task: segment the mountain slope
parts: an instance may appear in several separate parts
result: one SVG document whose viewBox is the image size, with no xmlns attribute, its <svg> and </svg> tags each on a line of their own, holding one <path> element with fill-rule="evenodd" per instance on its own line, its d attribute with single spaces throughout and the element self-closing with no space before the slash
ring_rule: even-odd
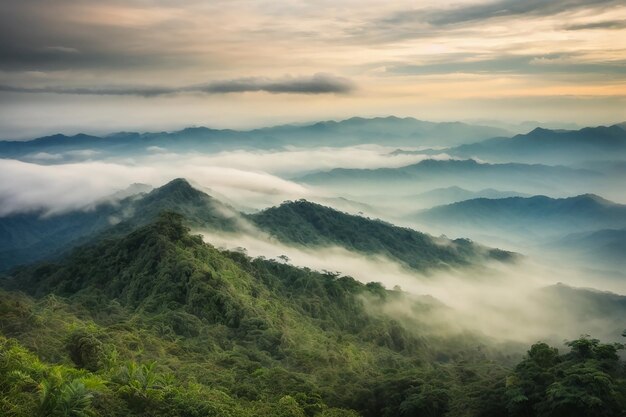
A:
<svg viewBox="0 0 626 417">
<path fill-rule="evenodd" d="M 318 273 L 267 260 L 253 260 L 240 253 L 221 252 L 202 242 L 199 236 L 190 235 L 181 216 L 167 212 L 152 223 L 121 237 L 81 247 L 59 262 L 19 269 L 1 284 L 43 297 L 37 301 L 20 293 L 0 291 L 0 410 L 7 415 L 63 415 L 59 410 L 71 409 L 73 414 L 113 416 L 206 416 L 259 417 L 263 416 L 364 417 L 430 414 L 434 403 L 442 416 L 506 416 L 528 390 L 533 402 L 568 409 L 577 404 L 575 393 L 596 393 L 598 384 L 604 387 L 584 413 L 610 410 L 617 417 L 625 407 L 623 366 L 614 346 L 584 337 L 571 342 L 571 352 L 557 357 L 556 350 L 543 343 L 535 344 L 518 367 L 511 369 L 520 356 L 469 333 L 433 332 L 428 324 L 442 314 L 442 306 L 370 283 L 365 285 L 350 278 Z M 594 292 L 590 314 L 602 307 L 607 314 L 624 308 L 624 297 Z M 579 304 L 590 298 L 588 292 L 560 293 L 565 314 L 570 314 L 573 299 Z M 563 384 L 567 400 L 553 401 L 548 385 Z M 386 306 L 404 306 L 396 318 Z M 566 385 L 573 374 L 577 384 L 572 388 Z"/>
<path fill-rule="evenodd" d="M 437 267 L 474 264 L 490 260 L 514 260 L 513 253 L 482 247 L 462 238 L 452 241 L 442 238 L 437 238 L 406 228 L 398 227 L 382 221 L 349 215 L 321 205 L 301 200 L 294 202 L 287 202 L 277 207 L 270 208 L 249 217 L 254 224 L 283 242 L 300 244 L 308 247 L 321 246 L 339 246 L 366 254 L 381 254 L 400 261 L 413 268 L 421 270 Z"/>
<path fill-rule="evenodd" d="M 462 145 L 449 151 L 450 155 L 478 158 L 498 162 L 518 162 L 556 164 L 573 163 L 588 160 L 619 159 L 626 160 L 626 129 L 618 125 L 607 127 L 603 126 L 570 131 L 553 130 L 537 128 L 527 134 L 517 135 L 511 138 L 499 138 L 491 139 L 474 144 Z"/>
<path fill-rule="evenodd" d="M 0 217 L 0 272 L 16 265 L 37 261 L 57 254 L 65 249 L 79 244 L 82 239 L 98 233 L 110 227 L 122 218 L 127 208 L 132 206 L 134 197 L 130 197 L 114 203 L 110 202 L 103 202 L 93 207 L 61 214 L 48 215 L 42 211 L 15 214 Z"/>
<path fill-rule="evenodd" d="M 376 416 L 392 404 L 362 402 L 375 391 L 380 392 L 384 381 L 405 381 L 405 370 L 411 370 L 412 378 L 426 378 L 429 372 L 418 364 L 443 355 L 442 367 L 453 360 L 468 369 L 484 360 L 472 347 L 480 340 L 468 334 L 448 345 L 437 338 L 428 343 L 414 330 L 428 331 L 427 313 L 438 306 L 415 299 L 405 299 L 402 293 L 384 290 L 379 284 L 361 284 L 350 278 L 321 274 L 266 260 L 252 260 L 241 254 L 218 251 L 190 234 L 179 215 L 166 213 L 150 224 L 122 237 L 80 247 L 62 261 L 19 269 L 3 282 L 5 286 L 43 297 L 43 312 L 22 296 L 0 292 L 0 333 L 16 338 L 41 355 L 83 369 L 63 376 L 70 379 L 93 371 L 92 378 L 111 379 L 95 404 L 100 413 L 112 406 L 116 415 L 177 415 L 191 415 L 203 403 L 191 393 L 218 387 L 222 394 L 211 398 L 215 407 L 231 410 L 236 404 L 249 412 L 229 412 L 232 416 L 291 415 L 303 416 L 302 408 L 309 407 L 312 416 L 332 406 L 357 409 L 365 416 Z M 412 328 L 381 313 L 383 304 L 394 300 L 407 303 L 422 314 L 423 324 L 411 323 Z M 160 370 L 131 371 L 151 360 L 158 360 Z M 288 400 L 291 395 L 294 414 L 282 414 L 275 409 Z M 148 386 L 139 382 L 151 372 L 156 376 Z M 4 356 L 5 342 L 0 335 L 0 351 Z M 337 410 L 332 415 L 355 415 Z M 198 415 L 223 415 L 205 412 Z M 138 385 L 131 383 L 136 376 Z"/>
<path fill-rule="evenodd" d="M 231 208 L 211 197 L 195 189 L 185 179 L 177 179 L 148 193 L 141 193 L 115 201 L 104 201 L 92 207 L 61 214 L 49 215 L 41 211 L 37 212 L 0 217 L 0 271 L 8 269 L 16 265 L 35 261 L 56 255 L 99 234 L 119 235 L 133 230 L 137 227 L 152 222 L 162 211 L 173 210 L 184 215 L 187 221 L 197 227 L 211 228 L 217 230 L 235 230 L 237 213 Z"/>
<path fill-rule="evenodd" d="M 474 199 L 437 207 L 417 213 L 412 217 L 420 221 L 444 225 L 450 229 L 458 227 L 460 231 L 473 228 L 500 234 L 510 232 L 542 235 L 585 231 L 607 228 L 615 228 L 626 227 L 626 206 L 614 203 L 592 194 L 586 194 L 568 198 L 555 199 L 544 196 L 536 196 L 528 198 L 516 197 L 501 199 Z"/>
<path fill-rule="evenodd" d="M 284 243 L 308 245 L 337 245 L 367 254 L 381 254 L 390 256 L 420 270 L 444 265 L 469 265 L 492 259 L 512 259 L 512 254 L 502 251 L 485 248 L 465 240 L 452 242 L 435 239 L 428 235 L 357 216 L 348 215 L 320 205 L 301 201 L 266 210 L 256 215 L 245 216 L 192 186 L 185 179 L 176 179 L 161 187 L 144 194 L 122 200 L 117 204 L 104 204 L 91 211 L 78 211 L 55 217 L 43 218 L 38 215 L 27 215 L 28 222 L 15 222 L 16 216 L 0 218 L 0 225 L 5 231 L 0 237 L 0 270 L 56 255 L 87 240 L 121 236 L 152 222 L 165 210 L 183 214 L 186 224 L 196 229 L 232 233 L 248 233 L 253 224 L 275 236 Z M 52 222 L 56 228 L 46 228 L 47 222 Z"/>
</svg>

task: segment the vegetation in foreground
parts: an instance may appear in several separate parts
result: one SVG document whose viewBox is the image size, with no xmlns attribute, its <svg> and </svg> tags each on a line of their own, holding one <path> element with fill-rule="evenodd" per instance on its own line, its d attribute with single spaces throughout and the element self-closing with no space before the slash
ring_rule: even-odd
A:
<svg viewBox="0 0 626 417">
<path fill-rule="evenodd" d="M 431 335 L 427 318 L 440 307 L 423 300 L 410 300 L 412 309 L 425 319 L 418 323 L 388 316 L 380 311 L 388 303 L 408 301 L 401 291 L 389 291 L 375 283 L 364 285 L 348 277 L 317 273 L 271 260 L 251 259 L 242 253 L 219 251 L 188 232 L 180 215 L 170 213 L 128 235 L 81 247 L 63 261 L 19 269 L 3 282 L 7 290 L 0 293 L 0 414 L 11 416 L 269 416 L 622 416 L 626 407 L 626 372 L 617 352 L 622 347 L 586 337 L 569 342 L 565 354 L 543 343 L 534 344 L 523 358 L 502 353 L 506 350 L 476 335 L 464 334 Z"/>
</svg>

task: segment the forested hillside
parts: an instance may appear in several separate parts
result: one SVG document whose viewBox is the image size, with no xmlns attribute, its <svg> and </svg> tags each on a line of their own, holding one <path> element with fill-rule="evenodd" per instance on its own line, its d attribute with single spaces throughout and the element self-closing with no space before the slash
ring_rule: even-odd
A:
<svg viewBox="0 0 626 417">
<path fill-rule="evenodd" d="M 310 246 L 330 246 L 335 245 L 368 254 L 382 254 L 401 261 L 410 267 L 421 270 L 437 267 L 469 265 L 488 260 L 513 261 L 515 254 L 501 250 L 482 247 L 466 239 L 457 239 L 453 241 L 443 238 L 438 238 L 407 228 L 398 227 L 385 222 L 346 214 L 320 205 L 303 200 L 294 202 L 287 202 L 277 207 L 270 208 L 249 217 L 258 227 L 270 233 L 281 241 Z"/>
<path fill-rule="evenodd" d="M 465 333 L 431 334 L 427 324 L 384 315 L 383 306 L 399 301 L 408 302 L 424 317 L 442 306 L 373 284 L 364 285 L 348 277 L 322 274 L 269 260 L 251 259 L 241 253 L 218 251 L 190 233 L 179 214 L 164 213 L 156 221 L 125 236 L 81 247 L 61 262 L 36 265 L 18 270 L 3 281 L 4 287 L 29 293 L 0 292 L 0 412 L 10 416 L 55 415 L 220 416 L 445 416 L 619 415 L 624 408 L 624 367 L 615 354 L 616 347 L 588 339 L 571 342 L 572 353 L 559 356 L 555 350 L 541 344 L 533 347 L 525 360 L 513 368 L 516 357 L 487 339 Z"/>
<path fill-rule="evenodd" d="M 59 215 L 47 215 L 41 212 L 16 215 L 0 218 L 0 271 L 25 263 L 57 257 L 69 249 L 83 243 L 100 240 L 109 237 L 118 237 L 155 220 L 161 212 L 170 210 L 182 214 L 186 225 L 198 230 L 245 234 L 256 226 L 269 233 L 284 243 L 315 246 L 336 245 L 368 254 L 382 254 L 401 261 L 416 269 L 423 270 L 438 267 L 471 265 L 486 260 L 512 261 L 514 254 L 502 250 L 486 248 L 461 238 L 453 242 L 446 239 L 437 239 L 410 229 L 397 227 L 377 220 L 345 214 L 331 208 L 304 201 L 289 203 L 247 216 L 192 186 L 186 179 L 178 178 L 150 192 L 136 195 L 114 202 L 104 202 L 92 208 L 86 208 Z"/>
</svg>

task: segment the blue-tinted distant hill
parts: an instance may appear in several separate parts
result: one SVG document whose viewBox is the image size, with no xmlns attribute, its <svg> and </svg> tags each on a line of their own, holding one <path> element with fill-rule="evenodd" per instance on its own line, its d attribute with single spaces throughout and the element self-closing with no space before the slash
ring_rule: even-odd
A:
<svg viewBox="0 0 626 417">
<path fill-rule="evenodd" d="M 472 144 L 461 145 L 448 151 L 450 154 L 461 157 L 471 157 L 496 162 L 515 162 L 557 164 L 575 163 L 590 160 L 626 160 L 626 130 L 623 124 L 610 126 L 589 127 L 578 130 L 552 130 L 541 128 L 537 128 L 526 134 L 518 135 L 511 138 L 495 138 Z"/>
<path fill-rule="evenodd" d="M 596 265 L 603 266 L 608 268 L 615 267 L 619 268 L 624 272 L 626 269 L 626 228 L 621 229 L 603 229 L 590 232 L 576 233 L 569 234 L 550 243 L 553 246 L 571 255 L 575 255 L 576 259 L 591 260 L 596 261 Z"/>
<path fill-rule="evenodd" d="M 482 189 L 489 188 L 511 190 L 521 193 L 535 194 L 539 191 L 544 193 L 561 192 L 565 190 L 593 189 L 605 176 L 594 171 L 583 169 L 575 169 L 563 166 L 551 166 L 536 164 L 505 163 L 499 164 L 481 163 L 471 159 L 467 160 L 425 160 L 418 163 L 398 168 L 360 169 L 334 169 L 329 171 L 309 174 L 296 179 L 300 182 L 351 193 L 355 195 L 360 192 L 374 194 L 379 193 L 382 187 L 387 192 L 397 192 L 406 195 L 410 192 L 424 192 L 431 189 L 455 186 L 471 189 Z"/>
<path fill-rule="evenodd" d="M 405 203 L 409 203 L 421 208 L 428 208 L 436 206 L 478 198 L 489 198 L 491 199 L 513 197 L 529 197 L 530 195 L 513 191 L 502 191 L 491 188 L 481 189 L 477 191 L 473 191 L 456 186 L 449 186 L 451 187 L 437 188 L 419 194 L 406 196 L 399 200 Z"/>
<path fill-rule="evenodd" d="M 611 228 L 615 229 L 626 227 L 626 205 L 617 204 L 593 194 L 586 194 L 573 197 L 556 199 L 543 196 L 536 196 L 528 198 L 518 197 L 499 199 L 479 198 L 437 207 L 417 213 L 412 217 L 421 222 L 440 225 L 447 229 L 454 229 L 460 232 L 472 230 L 504 236 L 510 233 L 541 236 L 565 234 Z"/>
<path fill-rule="evenodd" d="M 84 158 L 80 151 L 91 150 L 89 157 L 93 157 L 97 151 L 100 156 L 123 154 L 144 153 L 148 150 L 191 151 L 216 151 L 240 148 L 267 149 L 282 148 L 289 145 L 306 147 L 323 146 L 347 146 L 372 143 L 394 146 L 452 146 L 509 134 L 505 130 L 491 127 L 471 125 L 459 122 L 439 123 L 423 121 L 411 118 L 384 117 L 386 118 L 353 118 L 341 121 L 327 121 L 304 125 L 287 125 L 244 131 L 198 127 L 184 129 L 179 131 L 150 133 L 122 132 L 100 137 L 82 134 L 68 136 L 59 134 L 40 138 L 29 141 L 0 141 L 0 157 L 32 159 L 47 163 Z"/>
<path fill-rule="evenodd" d="M 308 125 L 288 125 L 255 130 L 250 132 L 256 135 L 261 135 L 271 142 L 290 144 L 340 146 L 368 143 L 377 143 L 392 146 L 418 146 L 429 145 L 450 146 L 456 144 L 471 143 L 473 138 L 485 138 L 493 132 L 498 131 L 505 135 L 510 133 L 503 129 L 457 122 L 434 122 L 424 121 L 409 117 L 405 118 L 391 117 L 365 118 L 355 117 L 341 121 L 323 121 Z"/>
</svg>

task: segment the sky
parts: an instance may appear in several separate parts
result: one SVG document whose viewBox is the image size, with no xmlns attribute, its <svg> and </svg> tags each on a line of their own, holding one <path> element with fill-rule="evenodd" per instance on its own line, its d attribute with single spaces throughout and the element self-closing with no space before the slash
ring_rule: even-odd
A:
<svg viewBox="0 0 626 417">
<path fill-rule="evenodd" d="M 356 116 L 411 116 L 426 120 L 575 122 L 580 125 L 610 124 L 626 120 L 626 3 L 622 0 L 460 0 L 456 1 L 286 0 L 282 1 L 250 0 L 207 1 L 141 0 L 0 0 L 0 139 L 22 139 L 50 133 L 102 133 L 123 130 L 158 131 L 193 126 L 244 128 Z"/>
</svg>

